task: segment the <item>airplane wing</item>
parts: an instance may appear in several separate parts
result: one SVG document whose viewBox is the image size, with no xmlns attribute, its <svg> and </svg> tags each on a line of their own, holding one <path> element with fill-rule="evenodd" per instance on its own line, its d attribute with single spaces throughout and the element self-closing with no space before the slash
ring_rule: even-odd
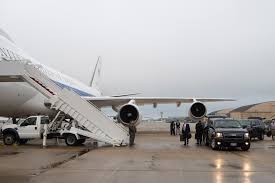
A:
<svg viewBox="0 0 275 183">
<path fill-rule="evenodd" d="M 111 97 L 105 96 L 107 97 L 82 97 L 86 100 L 90 102 L 99 107 L 118 106 L 125 104 L 131 101 L 131 100 L 135 100 L 136 104 L 139 105 L 144 105 L 153 104 L 155 108 L 158 104 L 177 104 L 177 106 L 179 106 L 183 103 L 192 103 L 196 101 L 201 102 L 214 102 L 231 101 L 235 101 L 234 99 L 218 98 L 191 98 L 171 97 Z"/>
</svg>

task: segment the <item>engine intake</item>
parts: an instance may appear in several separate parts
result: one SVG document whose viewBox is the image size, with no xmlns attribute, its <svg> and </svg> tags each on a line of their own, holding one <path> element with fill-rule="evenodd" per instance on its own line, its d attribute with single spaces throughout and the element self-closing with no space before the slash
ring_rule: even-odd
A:
<svg viewBox="0 0 275 183">
<path fill-rule="evenodd" d="M 128 126 L 132 125 L 136 126 L 138 123 L 140 118 L 140 114 L 139 110 L 137 106 L 132 104 L 127 104 L 123 106 L 122 106 L 120 110 L 119 109 L 118 117 L 118 121 L 122 123 L 123 125 Z"/>
<path fill-rule="evenodd" d="M 202 103 L 200 102 L 196 102 L 192 104 L 190 108 L 189 113 L 190 117 L 197 119 L 201 119 L 201 118 L 205 117 L 205 116 L 207 112 L 206 106 Z"/>
</svg>

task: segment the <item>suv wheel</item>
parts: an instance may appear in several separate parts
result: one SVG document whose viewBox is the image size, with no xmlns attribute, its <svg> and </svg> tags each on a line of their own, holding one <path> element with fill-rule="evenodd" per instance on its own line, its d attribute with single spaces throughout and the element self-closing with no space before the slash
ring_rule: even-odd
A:
<svg viewBox="0 0 275 183">
<path fill-rule="evenodd" d="M 6 133 L 8 134 L 4 134 L 3 138 L 5 146 L 6 145 L 12 145 L 16 142 L 16 138 L 14 134 L 10 133 Z"/>
<path fill-rule="evenodd" d="M 242 145 L 241 148 L 243 151 L 248 151 L 250 149 L 250 145 L 246 146 L 247 145 Z"/>
<path fill-rule="evenodd" d="M 78 141 L 77 140 L 76 136 L 72 134 L 68 134 L 65 138 L 65 143 L 69 146 L 76 146 Z"/>
<path fill-rule="evenodd" d="M 264 133 L 261 133 L 259 137 L 258 136 L 259 140 L 264 140 Z"/>
<path fill-rule="evenodd" d="M 211 142 L 211 146 L 212 150 L 216 150 L 217 148 L 216 142 L 215 139 L 212 139 Z"/>
</svg>

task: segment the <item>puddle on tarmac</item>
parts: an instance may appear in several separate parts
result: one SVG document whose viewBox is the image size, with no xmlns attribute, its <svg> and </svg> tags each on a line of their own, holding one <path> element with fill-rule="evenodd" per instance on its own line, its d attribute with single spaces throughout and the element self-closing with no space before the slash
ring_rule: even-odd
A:
<svg viewBox="0 0 275 183">
<path fill-rule="evenodd" d="M 8 152 L 0 152 L 0 157 L 6 156 L 15 155 L 19 154 L 21 152 L 10 152 L 6 151 Z"/>
<path fill-rule="evenodd" d="M 230 164 L 232 163 L 220 165 L 216 164 L 211 164 L 213 163 L 209 164 L 208 165 L 212 168 L 218 169 L 225 168 L 232 168 L 236 170 L 241 170 L 244 168 L 240 165 L 236 164 Z"/>
<path fill-rule="evenodd" d="M 46 166 L 43 166 L 39 169 L 43 170 L 39 173 L 42 173 L 50 169 L 55 168 L 61 165 L 77 158 L 78 157 L 79 157 L 89 152 L 91 150 L 89 149 L 85 149 L 81 151 L 65 160 L 53 163 Z"/>
</svg>

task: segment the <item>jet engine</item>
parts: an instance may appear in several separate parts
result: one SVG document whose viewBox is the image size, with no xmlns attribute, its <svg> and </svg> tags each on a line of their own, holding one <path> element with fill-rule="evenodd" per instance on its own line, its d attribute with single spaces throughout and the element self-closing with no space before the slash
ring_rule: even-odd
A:
<svg viewBox="0 0 275 183">
<path fill-rule="evenodd" d="M 134 125 L 132 126 L 137 126 L 139 123 L 141 118 L 142 118 L 140 113 L 139 110 L 138 106 L 134 105 L 136 104 L 129 103 L 124 105 L 123 105 L 120 109 L 118 113 L 118 121 L 122 123 L 123 125 L 127 126 Z"/>
<path fill-rule="evenodd" d="M 198 120 L 203 118 L 203 116 L 204 118 L 207 112 L 207 109 L 205 105 L 203 103 L 199 102 L 194 102 L 191 106 L 189 112 L 189 116 L 194 119 L 197 119 Z"/>
</svg>

